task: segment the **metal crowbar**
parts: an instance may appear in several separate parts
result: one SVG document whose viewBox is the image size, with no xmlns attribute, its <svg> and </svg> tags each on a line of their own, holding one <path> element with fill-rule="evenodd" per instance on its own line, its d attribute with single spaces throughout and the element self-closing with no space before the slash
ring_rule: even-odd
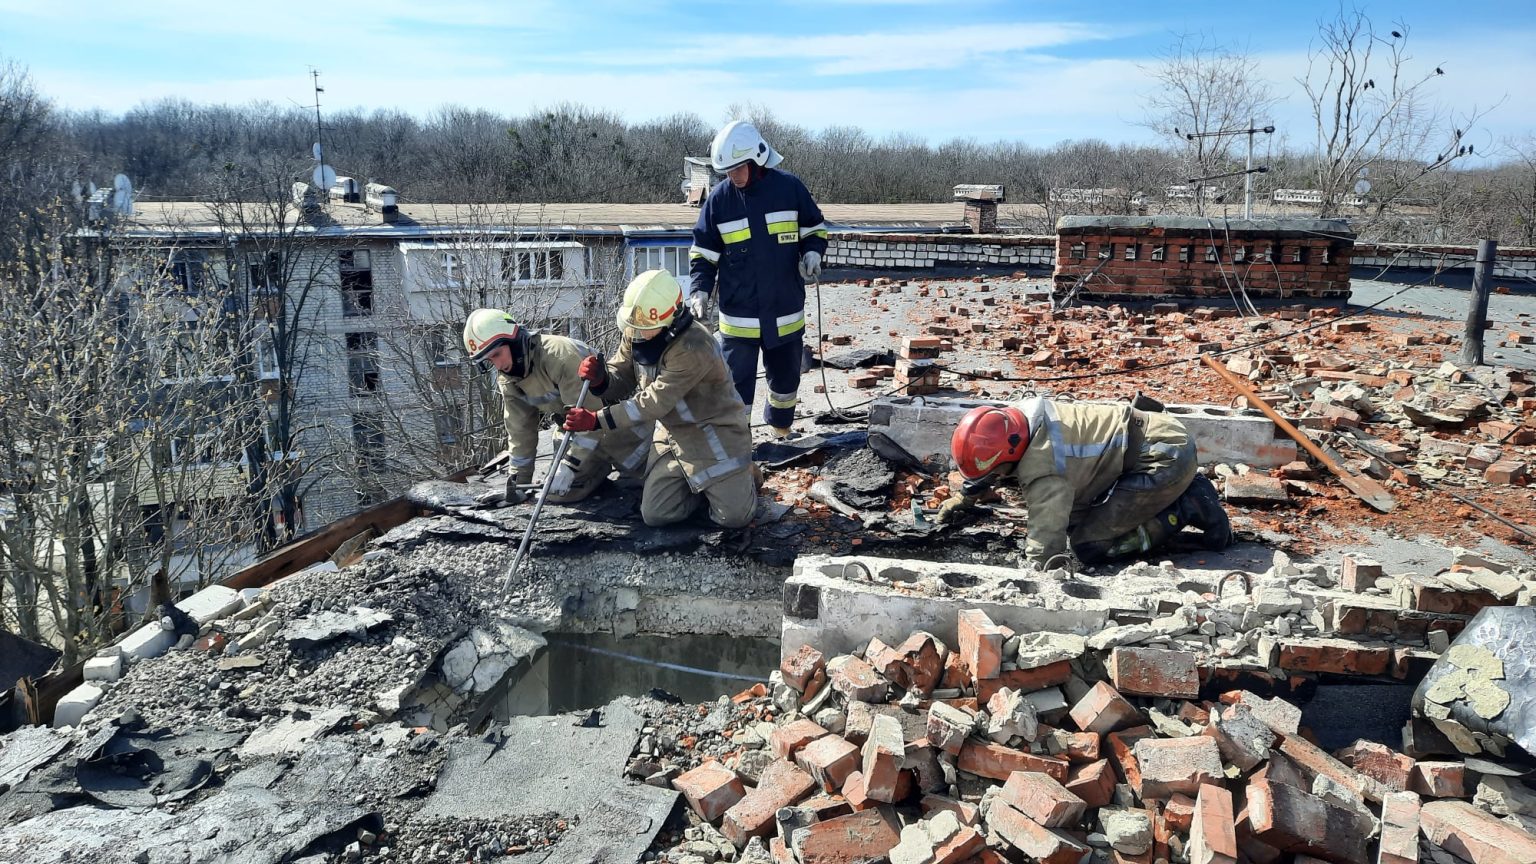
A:
<svg viewBox="0 0 1536 864">
<path fill-rule="evenodd" d="M 517 571 L 526 558 L 536 524 L 547 497 L 552 481 L 575 434 L 568 432 L 562 436 L 549 469 L 546 474 L 537 497 L 524 534 L 513 561 L 507 571 L 497 598 L 498 603 L 504 601 Z M 583 406 L 590 387 L 590 381 L 583 379 L 581 389 L 575 404 L 577 408 Z"/>
</svg>

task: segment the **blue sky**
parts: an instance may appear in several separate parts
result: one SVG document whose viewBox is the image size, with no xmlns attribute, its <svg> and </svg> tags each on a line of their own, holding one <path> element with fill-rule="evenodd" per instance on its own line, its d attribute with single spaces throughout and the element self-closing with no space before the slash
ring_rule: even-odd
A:
<svg viewBox="0 0 1536 864">
<path fill-rule="evenodd" d="M 728 105 L 754 102 L 770 106 L 781 119 L 814 128 L 849 123 L 877 135 L 904 131 L 926 138 L 1018 139 L 1043 146 L 1064 139 L 1148 140 L 1141 104 L 1151 86 L 1146 69 L 1179 33 L 1198 34 L 1251 52 L 1284 101 L 1270 118 L 1294 145 L 1306 145 L 1312 124 L 1295 78 L 1306 73 L 1308 47 L 1318 20 L 1337 9 L 1337 3 L 1080 2 L 980 0 L 776 0 L 763 4 L 527 0 L 518 3 L 465 0 L 264 0 L 256 3 L 0 0 L 0 56 L 28 66 L 39 89 L 66 107 L 120 111 L 170 95 L 201 102 L 309 104 L 308 65 L 321 69 L 327 107 L 399 108 L 422 116 L 449 102 L 517 114 L 570 101 L 616 111 L 632 121 L 691 111 L 713 125 L 727 119 Z M 1472 8 L 1454 3 L 1405 2 L 1362 6 L 1379 25 L 1406 20 L 1418 69 L 1445 68 L 1434 94 L 1453 110 L 1502 103 L 1472 139 L 1481 151 L 1494 152 L 1499 140 L 1536 134 L 1536 3 L 1495 0 Z"/>
</svg>

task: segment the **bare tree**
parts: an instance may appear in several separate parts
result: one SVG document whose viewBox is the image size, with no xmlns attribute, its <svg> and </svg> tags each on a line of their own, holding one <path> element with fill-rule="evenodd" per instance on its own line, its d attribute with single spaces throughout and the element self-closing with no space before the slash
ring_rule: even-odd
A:
<svg viewBox="0 0 1536 864">
<path fill-rule="evenodd" d="M 1181 183 L 1193 178 L 1210 176 L 1231 170 L 1235 150 L 1242 136 L 1212 135 L 1221 131 L 1252 128 L 1251 124 L 1264 117 L 1278 101 L 1267 82 L 1260 76 L 1257 60 L 1247 53 L 1213 42 L 1206 34 L 1180 34 L 1156 65 L 1144 69 L 1158 85 L 1148 96 L 1146 116 L 1142 124 L 1164 138 L 1178 155 L 1175 165 Z M 1203 213 L 1207 197 L 1197 188 L 1191 200 L 1197 213 Z"/>
<path fill-rule="evenodd" d="M 1298 80 L 1309 99 L 1316 129 L 1312 182 L 1322 195 L 1316 211 L 1320 217 L 1339 216 L 1359 180 L 1370 184 L 1368 218 L 1358 221 L 1355 229 L 1365 231 L 1421 180 L 1474 152 L 1465 135 L 1487 111 L 1473 107 L 1457 115 L 1431 101 L 1434 83 L 1444 72 L 1443 65 L 1416 64 L 1408 51 L 1410 28 L 1400 20 L 1383 34 L 1360 9 L 1341 9 L 1335 17 L 1320 22 L 1318 36 L 1312 46 L 1307 74 Z"/>
</svg>

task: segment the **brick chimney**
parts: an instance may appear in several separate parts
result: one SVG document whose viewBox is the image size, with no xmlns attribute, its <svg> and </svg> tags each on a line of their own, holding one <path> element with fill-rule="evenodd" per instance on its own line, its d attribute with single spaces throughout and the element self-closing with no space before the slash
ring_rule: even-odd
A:
<svg viewBox="0 0 1536 864">
<path fill-rule="evenodd" d="M 981 184 L 962 184 L 954 187 L 953 194 L 955 198 L 965 202 L 964 219 L 972 234 L 997 234 L 997 206 L 1004 201 L 1004 187 L 1000 184 L 993 185 Z"/>
</svg>

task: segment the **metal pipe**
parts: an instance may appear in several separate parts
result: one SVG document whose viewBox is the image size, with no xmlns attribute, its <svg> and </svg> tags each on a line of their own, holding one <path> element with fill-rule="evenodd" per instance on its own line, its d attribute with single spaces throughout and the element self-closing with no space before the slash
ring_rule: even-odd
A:
<svg viewBox="0 0 1536 864">
<path fill-rule="evenodd" d="M 574 435 L 568 432 L 562 436 L 551 464 L 543 481 L 522 540 L 511 565 L 508 569 L 497 597 L 498 604 L 504 601 L 517 571 L 526 557 L 537 521 L 548 495 L 550 486 Z M 581 389 L 574 407 L 582 407 L 589 392 L 591 382 L 583 378 Z"/>
</svg>

